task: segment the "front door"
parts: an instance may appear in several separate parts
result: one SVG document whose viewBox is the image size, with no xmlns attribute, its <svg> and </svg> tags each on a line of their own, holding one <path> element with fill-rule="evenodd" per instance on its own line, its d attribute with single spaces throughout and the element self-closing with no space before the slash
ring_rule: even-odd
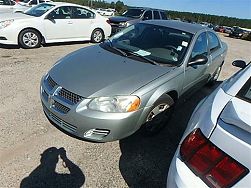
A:
<svg viewBox="0 0 251 188">
<path fill-rule="evenodd" d="M 183 90 L 184 92 L 190 89 L 194 86 L 197 85 L 201 85 L 198 83 L 202 82 L 201 83 L 209 76 L 205 74 L 207 73 L 206 72 L 208 65 L 210 62 L 211 61 L 208 54 L 208 43 L 207 36 L 206 32 L 202 32 L 198 37 L 193 47 L 192 54 L 191 52 L 190 60 L 194 58 L 197 55 L 204 55 L 208 57 L 208 61 L 207 64 L 191 66 L 186 66 L 185 71 L 185 77 L 184 81 Z"/>
</svg>

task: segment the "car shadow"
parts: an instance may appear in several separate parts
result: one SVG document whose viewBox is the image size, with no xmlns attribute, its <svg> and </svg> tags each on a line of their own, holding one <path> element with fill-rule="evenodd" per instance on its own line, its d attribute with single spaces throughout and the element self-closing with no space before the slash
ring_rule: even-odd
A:
<svg viewBox="0 0 251 188">
<path fill-rule="evenodd" d="M 91 42 L 87 41 L 78 41 L 74 42 L 67 42 L 53 43 L 44 44 L 41 46 L 45 47 L 60 46 L 67 46 L 79 44 L 93 44 Z"/>
<path fill-rule="evenodd" d="M 0 44 L 0 48 L 5 49 L 19 49 L 21 48 L 17 45 L 6 45 Z"/>
<path fill-rule="evenodd" d="M 77 188 L 82 187 L 85 181 L 85 177 L 83 173 L 80 168 L 69 159 L 67 158 L 65 149 L 63 148 L 62 148 L 51 147 L 47 149 L 41 154 L 41 158 L 40 160 L 41 164 L 32 171 L 29 175 L 29 176 L 24 178 L 21 182 L 20 187 L 23 188 L 32 188 L 37 187 L 35 188 L 62 187 L 66 187 Z M 61 158 L 63 167 L 69 169 L 67 170 L 71 173 L 57 173 L 56 171 L 56 167 L 59 161 L 59 157 Z"/>
<path fill-rule="evenodd" d="M 181 138 L 184 132 L 188 122 L 193 111 L 197 105 L 201 100 L 212 92 L 221 82 L 217 82 L 213 87 L 209 87 L 205 86 L 198 91 L 194 93 L 190 96 L 179 100 L 178 104 L 176 105 L 174 113 L 166 127 L 162 131 L 156 135 L 151 137 L 147 137 L 143 135 L 142 131 L 138 131 L 131 136 L 119 141 L 121 151 L 121 155 L 119 163 L 119 168 L 122 175 L 124 179 L 129 187 L 166 187 L 166 180 L 169 167 L 170 163 L 178 145 Z"/>
</svg>

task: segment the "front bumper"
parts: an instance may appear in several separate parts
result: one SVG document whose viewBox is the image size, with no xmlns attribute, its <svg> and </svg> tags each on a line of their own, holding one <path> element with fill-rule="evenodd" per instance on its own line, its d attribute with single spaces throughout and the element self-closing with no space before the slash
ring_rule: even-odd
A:
<svg viewBox="0 0 251 188">
<path fill-rule="evenodd" d="M 9 26 L 5 27 L 7 28 L 0 29 L 0 44 L 13 45 L 18 45 L 18 35 L 15 29 L 13 29 L 11 25 Z"/>
<path fill-rule="evenodd" d="M 74 105 L 70 105 L 63 100 L 57 95 L 52 94 L 56 89 L 49 91 L 47 84 L 43 78 L 41 82 L 40 94 L 44 112 L 49 120 L 58 127 L 66 132 L 71 136 L 86 140 L 97 142 L 107 142 L 121 139 L 128 136 L 132 134 L 137 130 L 138 130 L 141 124 L 140 118 L 142 113 L 145 110 L 141 109 L 135 112 L 125 113 L 106 113 L 97 111 L 89 110 L 86 105 L 90 102 L 90 99 L 86 99 L 86 98 Z"/>
</svg>

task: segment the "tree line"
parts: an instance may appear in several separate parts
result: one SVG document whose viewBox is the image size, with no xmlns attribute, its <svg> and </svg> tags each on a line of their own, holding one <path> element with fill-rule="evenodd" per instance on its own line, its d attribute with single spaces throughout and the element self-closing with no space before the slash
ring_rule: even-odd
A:
<svg viewBox="0 0 251 188">
<path fill-rule="evenodd" d="M 169 18 L 173 19 L 180 18 L 178 19 L 194 22 L 198 22 L 198 23 L 202 22 L 206 22 L 211 23 L 215 25 L 228 26 L 232 27 L 233 26 L 239 26 L 245 28 L 250 28 L 251 30 L 251 19 L 243 19 L 224 16 L 211 15 L 207 14 L 184 12 L 173 11 L 167 10 L 166 12 Z M 91 7 L 94 8 L 111 8 L 116 9 L 118 15 L 122 14 L 122 13 L 129 7 L 122 2 L 124 1 L 116 1 L 109 3 L 103 0 L 55 0 L 58 1 L 69 2 L 78 4 Z"/>
</svg>

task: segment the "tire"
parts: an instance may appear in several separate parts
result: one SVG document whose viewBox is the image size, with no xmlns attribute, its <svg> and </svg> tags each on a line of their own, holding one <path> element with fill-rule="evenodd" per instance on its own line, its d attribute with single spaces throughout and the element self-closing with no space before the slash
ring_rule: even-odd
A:
<svg viewBox="0 0 251 188">
<path fill-rule="evenodd" d="M 147 136 L 151 136 L 160 132 L 166 125 L 171 117 L 173 113 L 174 107 L 174 100 L 170 97 L 168 95 L 168 98 L 163 100 L 163 99 L 158 100 L 151 109 L 146 118 L 146 120 L 144 124 L 142 125 L 143 133 L 143 134 Z"/>
<path fill-rule="evenodd" d="M 218 67 L 214 73 L 211 79 L 209 80 L 207 85 L 210 86 L 212 86 L 216 84 L 217 79 L 218 79 L 222 69 L 222 65 Z"/>
<path fill-rule="evenodd" d="M 42 39 L 40 33 L 39 34 L 36 30 L 30 29 L 26 29 L 22 31 L 21 31 L 18 38 L 19 43 L 21 47 L 26 49 L 37 48 L 41 46 L 41 43 Z"/>
<path fill-rule="evenodd" d="M 95 43 L 99 43 L 103 41 L 105 37 L 104 34 L 103 30 L 101 29 L 95 29 L 92 33 L 91 38 L 91 42 Z"/>
</svg>

